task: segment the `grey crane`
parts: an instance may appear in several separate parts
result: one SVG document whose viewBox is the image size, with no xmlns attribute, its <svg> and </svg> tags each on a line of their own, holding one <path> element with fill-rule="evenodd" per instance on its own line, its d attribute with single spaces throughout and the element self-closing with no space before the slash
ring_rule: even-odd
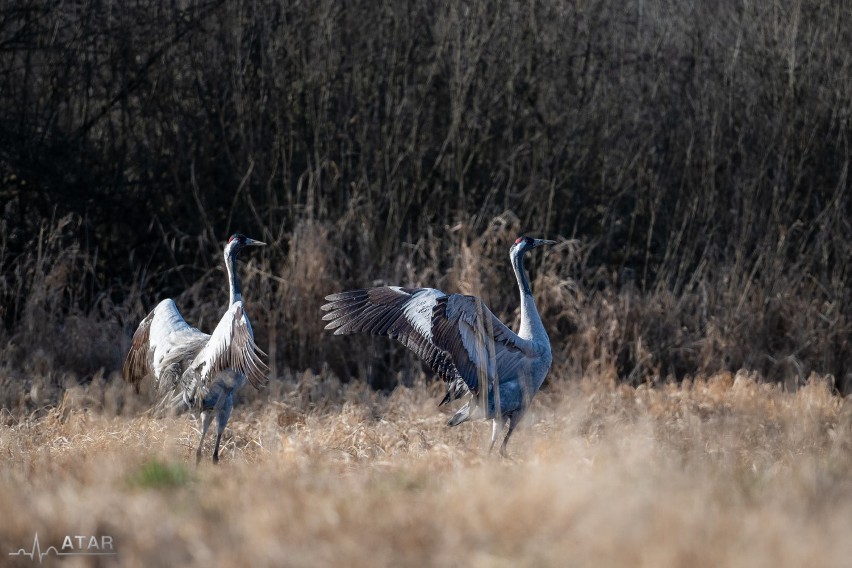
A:
<svg viewBox="0 0 852 568">
<path fill-rule="evenodd" d="M 133 335 L 131 347 L 123 367 L 124 378 L 139 387 L 140 380 L 152 374 L 159 391 L 168 393 L 164 401 L 168 405 L 201 408 L 201 438 L 196 453 L 196 463 L 200 462 L 203 441 L 215 416 L 218 428 L 212 462 L 218 463 L 220 441 L 234 405 L 234 393 L 248 381 L 257 389 L 264 384 L 268 370 L 261 357 L 266 355 L 255 344 L 251 325 L 245 313 L 236 265 L 238 255 L 245 247 L 266 245 L 241 234 L 233 234 L 224 249 L 230 292 L 229 306 L 210 336 L 191 326 L 183 319 L 172 299 L 163 300 L 144 318 Z"/>
<path fill-rule="evenodd" d="M 447 422 L 451 427 L 472 419 L 492 419 L 491 452 L 508 419 L 509 427 L 499 452 L 504 457 L 509 439 L 547 374 L 552 362 L 550 341 L 536 308 L 523 264 L 524 252 L 554 242 L 523 236 L 516 240 L 509 253 L 520 292 L 521 325 L 516 335 L 475 296 L 455 294 L 448 295 L 438 289 L 389 286 L 354 290 L 328 295 L 324 306 L 326 327 L 336 335 L 362 332 L 392 337 L 418 354 L 448 385 L 446 394 L 439 406 L 472 393 L 472 397 Z"/>
</svg>

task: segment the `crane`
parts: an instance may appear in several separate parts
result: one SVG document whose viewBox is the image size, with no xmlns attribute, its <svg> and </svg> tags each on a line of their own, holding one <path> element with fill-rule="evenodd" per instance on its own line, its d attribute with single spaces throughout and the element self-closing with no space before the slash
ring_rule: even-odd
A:
<svg viewBox="0 0 852 568">
<path fill-rule="evenodd" d="M 552 363 L 550 341 L 535 305 L 523 264 L 523 256 L 527 251 L 556 242 L 522 235 L 510 248 L 510 258 L 520 292 L 521 325 L 516 334 L 495 316 L 478 297 L 458 294 L 448 295 L 437 289 L 388 286 L 346 291 L 327 296 L 323 320 L 330 322 L 324 327 L 336 335 L 362 332 L 391 337 L 415 352 L 447 383 L 447 392 L 439 406 L 473 393 L 472 397 L 447 422 L 451 427 L 472 419 L 492 419 L 491 452 L 508 419 L 509 427 L 500 449 L 500 455 L 505 457 L 507 443 L 533 397 L 539 389 Z"/>
<path fill-rule="evenodd" d="M 265 383 L 268 368 L 261 358 L 265 356 L 255 343 L 252 328 L 245 312 L 236 265 L 237 258 L 242 250 L 251 246 L 262 246 L 266 244 L 238 233 L 231 236 L 224 248 L 224 256 L 229 283 L 230 295 L 228 308 L 210 336 L 191 326 L 184 320 L 172 299 L 164 299 L 144 318 L 133 335 L 131 347 L 123 366 L 123 377 L 139 389 L 140 380 L 152 374 L 159 391 L 167 393 L 164 403 L 174 406 L 183 406 L 201 409 L 201 438 L 196 453 L 196 465 L 200 462 L 203 443 L 213 418 L 217 418 L 217 433 L 212 462 L 218 463 L 220 441 L 233 407 L 235 393 L 248 381 L 257 389 Z"/>
</svg>

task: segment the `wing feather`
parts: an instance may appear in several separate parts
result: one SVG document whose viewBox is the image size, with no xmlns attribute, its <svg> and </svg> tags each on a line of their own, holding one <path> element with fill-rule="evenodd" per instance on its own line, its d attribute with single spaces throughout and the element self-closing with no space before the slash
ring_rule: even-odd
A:
<svg viewBox="0 0 852 568">
<path fill-rule="evenodd" d="M 336 335 L 362 332 L 388 336 L 398 341 L 419 355 L 448 385 L 448 392 L 441 404 L 464 396 L 469 390 L 478 394 L 480 385 L 488 376 L 492 380 L 506 369 L 510 370 L 518 366 L 523 355 L 518 345 L 520 339 L 491 313 L 481 300 L 473 296 L 447 295 L 437 289 L 423 288 L 378 287 L 343 292 L 327 296 L 322 310 L 328 312 L 322 319 L 328 322 L 326 329 L 333 330 Z"/>
<path fill-rule="evenodd" d="M 129 351 L 122 369 L 124 379 L 135 385 L 138 391 L 140 381 L 149 374 L 154 376 L 161 391 L 175 385 L 179 376 L 203 347 L 209 336 L 190 326 L 183 318 L 172 300 L 167 299 L 160 302 L 142 321 L 134 334 Z"/>
<path fill-rule="evenodd" d="M 455 355 L 454 360 L 461 376 L 471 391 L 478 393 L 481 380 L 487 377 L 502 382 L 503 378 L 511 377 L 525 356 L 520 346 L 521 339 L 496 317 L 478 297 L 456 294 L 439 300 L 433 311 L 432 322 L 436 343 L 443 344 Z"/>
<path fill-rule="evenodd" d="M 437 298 L 445 296 L 442 291 L 428 288 L 380 287 L 347 291 L 327 296 L 328 303 L 321 308 L 328 313 L 322 319 L 328 322 L 325 329 L 334 330 L 335 334 L 365 333 L 388 336 L 398 341 L 420 356 L 439 376 L 448 381 L 457 376 L 450 356 L 431 341 L 431 312 Z"/>
<path fill-rule="evenodd" d="M 228 369 L 244 375 L 255 388 L 260 388 L 265 382 L 268 368 L 262 359 L 266 354 L 255 344 L 252 331 L 241 302 L 235 302 L 221 318 L 208 342 L 195 358 L 189 368 L 194 384 L 187 385 L 191 393 L 189 399 L 195 399 L 195 394 L 208 388 L 218 374 Z"/>
<path fill-rule="evenodd" d="M 151 324 L 155 315 L 156 307 L 142 320 L 133 335 L 130 349 L 126 357 L 122 370 L 122 374 L 125 380 L 133 385 L 138 393 L 140 389 L 140 384 L 142 379 L 151 372 L 150 357 L 149 353 L 150 345 L 149 341 Z"/>
</svg>

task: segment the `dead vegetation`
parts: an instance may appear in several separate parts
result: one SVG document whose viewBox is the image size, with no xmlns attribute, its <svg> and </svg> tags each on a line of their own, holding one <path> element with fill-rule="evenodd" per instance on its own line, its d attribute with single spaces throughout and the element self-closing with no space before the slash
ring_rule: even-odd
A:
<svg viewBox="0 0 852 568">
<path fill-rule="evenodd" d="M 73 396 L 43 417 L 8 421 L 0 429 L 0 509 L 16 513 L 0 516 L 0 551 L 29 547 L 36 530 L 42 543 L 61 541 L 66 533 L 112 535 L 122 565 L 385 566 L 397 565 L 678 566 L 843 566 L 852 552 L 846 533 L 852 508 L 852 407 L 817 376 L 793 394 L 741 372 L 654 388 L 606 385 L 604 380 L 557 381 L 539 396 L 506 461 L 486 456 L 489 427 L 481 422 L 449 430 L 435 406 L 437 391 L 421 384 L 384 395 L 357 383 L 343 385 L 332 378 L 309 374 L 279 383 L 269 402 L 240 405 L 226 434 L 222 464 L 191 466 L 197 425 L 188 417 L 150 418 L 93 410 Z M 85 396 L 97 398 L 91 385 Z"/>
</svg>

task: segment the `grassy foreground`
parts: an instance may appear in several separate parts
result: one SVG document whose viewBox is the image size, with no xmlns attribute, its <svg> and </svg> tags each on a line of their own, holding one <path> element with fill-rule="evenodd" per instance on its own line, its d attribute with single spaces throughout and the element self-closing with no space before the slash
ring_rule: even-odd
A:
<svg viewBox="0 0 852 568">
<path fill-rule="evenodd" d="M 0 431 L 0 565 L 33 566 L 29 558 L 6 556 L 6 552 L 30 547 L 37 530 L 42 547 L 60 544 L 65 535 L 111 535 L 115 541 L 116 558 L 44 557 L 44 565 L 211 566 L 512 566 L 848 566 L 852 548 L 849 532 L 852 505 L 852 403 L 833 395 L 827 383 L 815 378 L 793 394 L 742 373 L 655 387 L 606 386 L 603 380 L 555 381 L 537 398 L 529 416 L 509 447 L 510 460 L 486 455 L 490 426 L 477 422 L 449 430 L 436 406 L 439 384 L 397 389 L 388 395 L 310 375 L 272 386 L 268 402 L 257 400 L 238 406 L 226 433 L 222 464 L 213 467 L 208 446 L 201 467 L 194 467 L 195 422 L 187 415 L 159 418 L 133 412 L 117 416 L 105 403 L 100 410 L 84 410 L 84 402 L 127 394 L 71 391 L 61 407 L 29 420 L 5 415 Z"/>
</svg>

